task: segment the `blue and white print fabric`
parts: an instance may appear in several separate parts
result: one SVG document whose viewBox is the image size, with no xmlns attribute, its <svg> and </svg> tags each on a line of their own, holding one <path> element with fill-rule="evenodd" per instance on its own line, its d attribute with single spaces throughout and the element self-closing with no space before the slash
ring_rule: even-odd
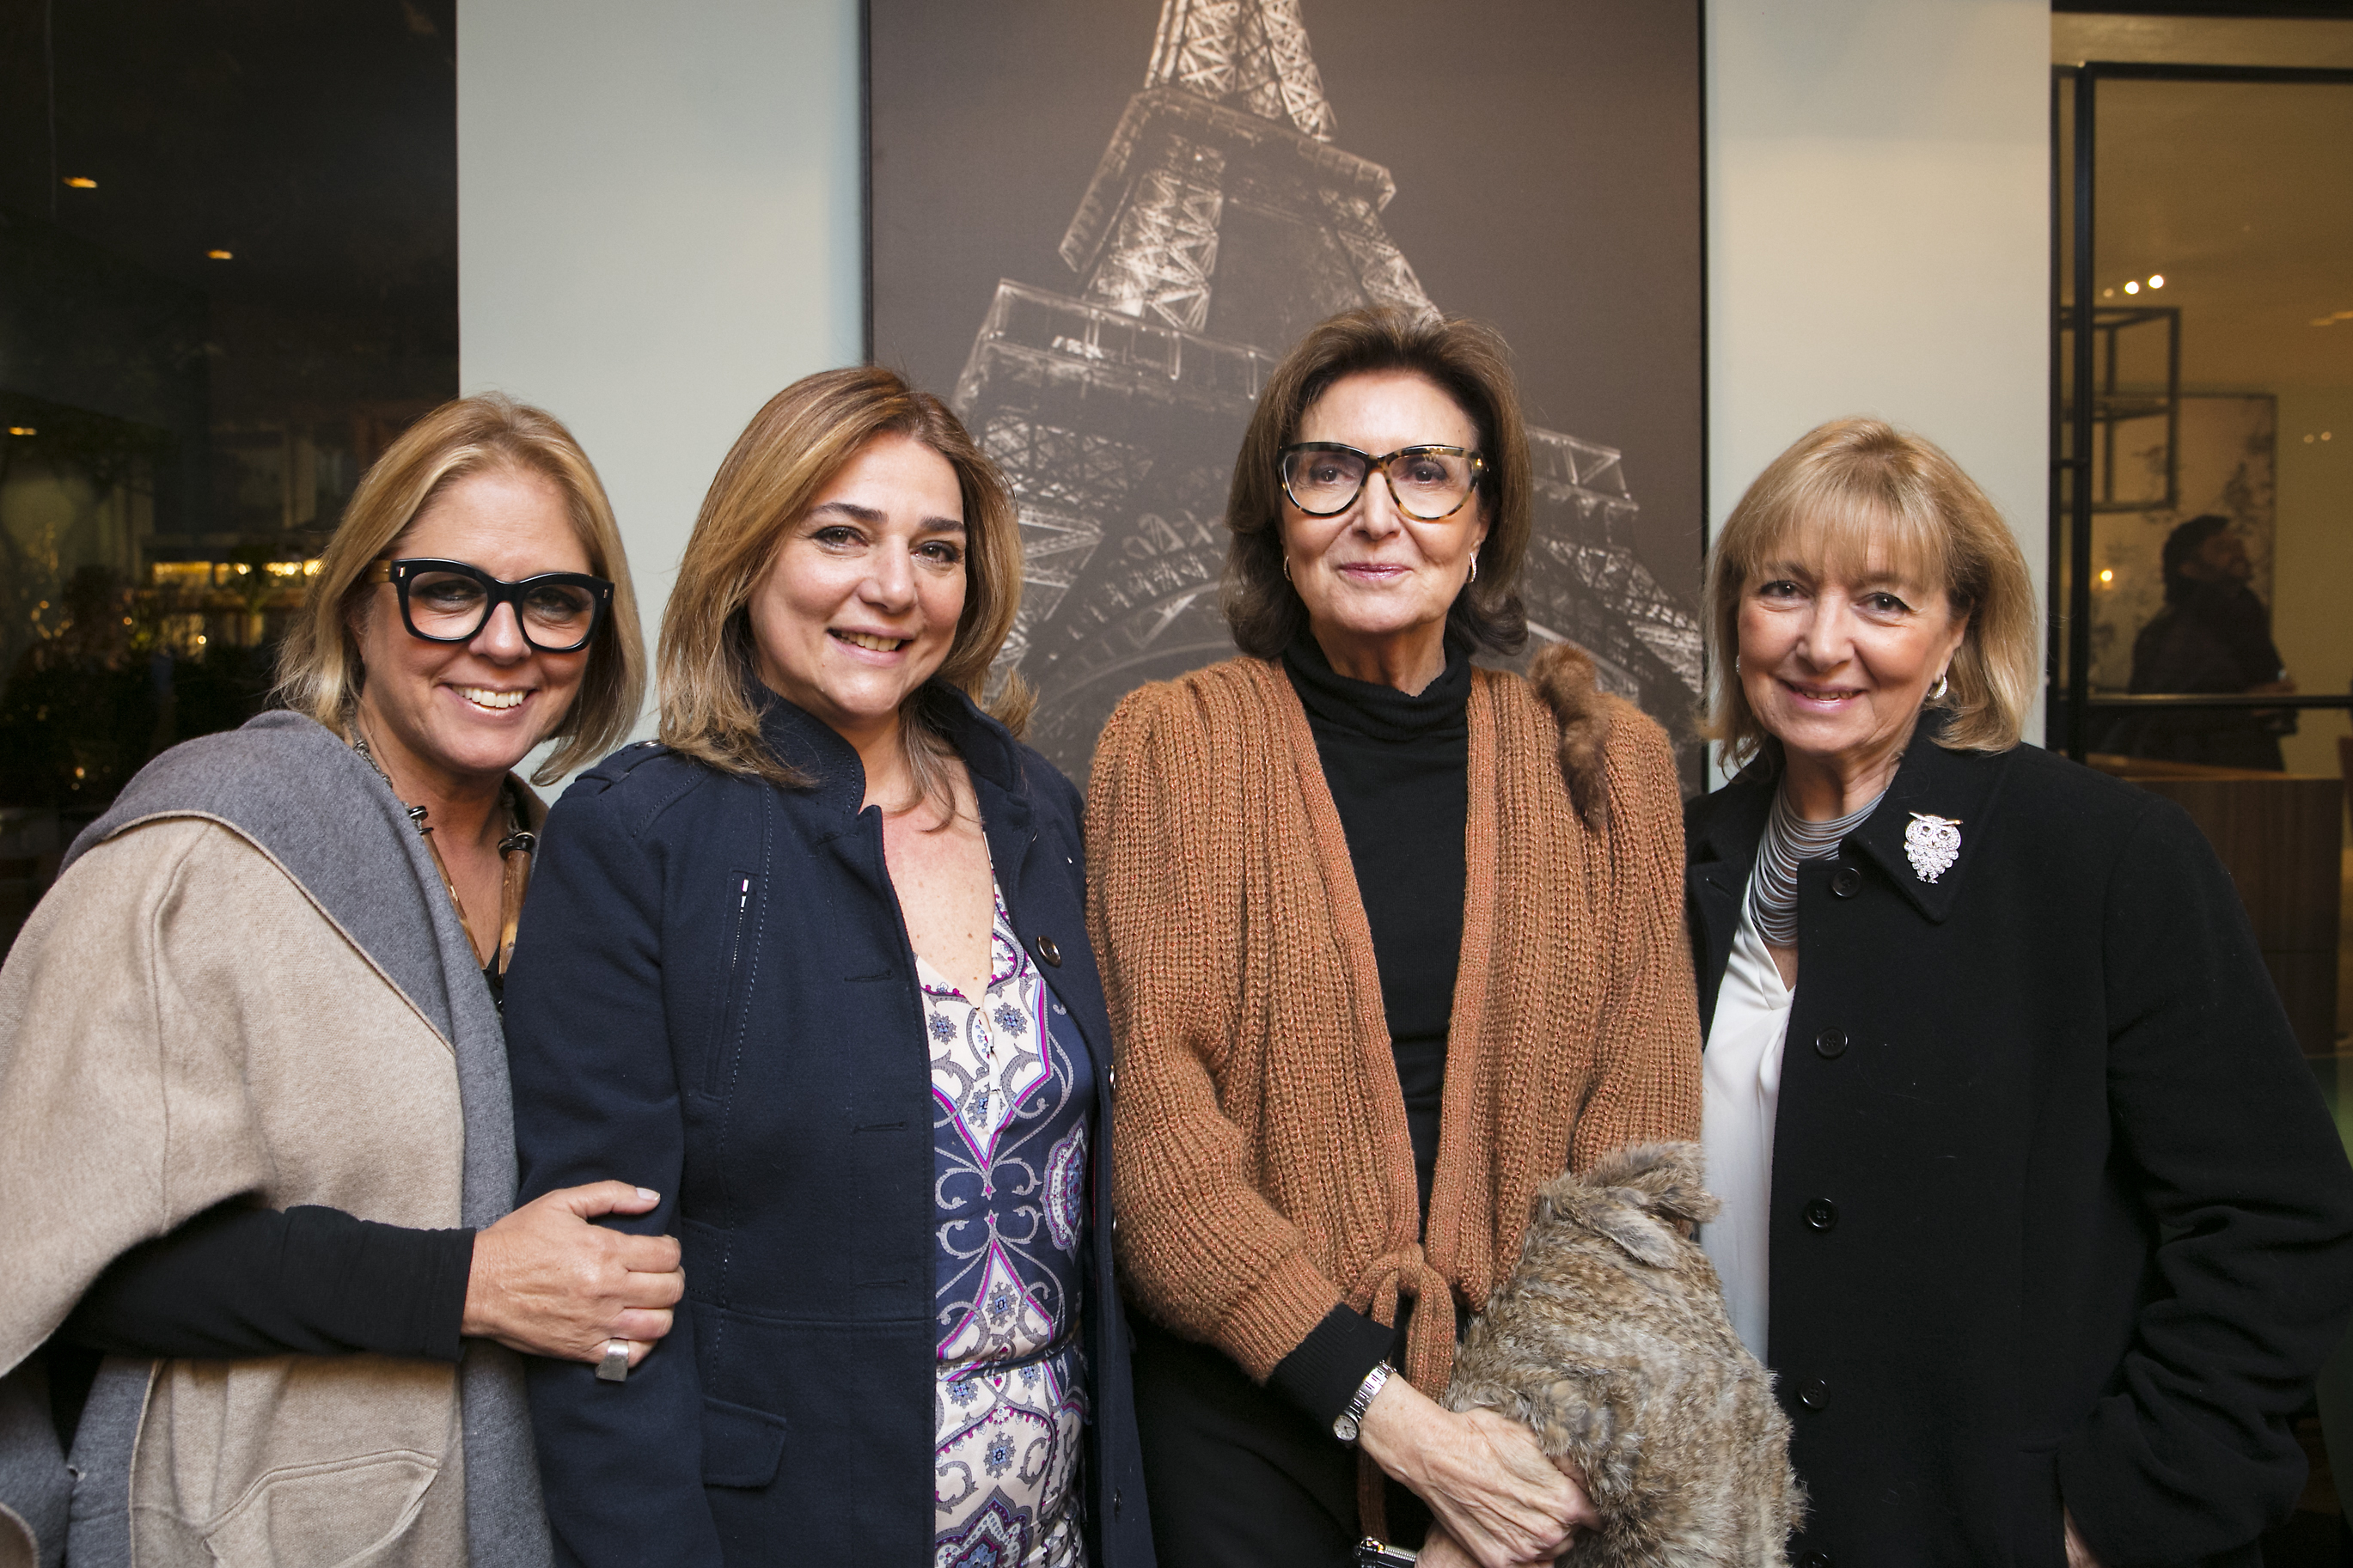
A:
<svg viewBox="0 0 2353 1568">
<path fill-rule="evenodd" d="M 1094 1089 L 1091 1061 L 1077 1032 L 1014 933 L 1000 893 L 996 900 L 989 982 L 979 999 L 968 998 L 919 958 L 934 1100 L 937 1352 L 934 1568 L 1081 1568 L 1084 1551 L 1075 1479 L 1086 1415 L 1086 1371 L 1079 1337 L 1082 1243 Z"/>
</svg>

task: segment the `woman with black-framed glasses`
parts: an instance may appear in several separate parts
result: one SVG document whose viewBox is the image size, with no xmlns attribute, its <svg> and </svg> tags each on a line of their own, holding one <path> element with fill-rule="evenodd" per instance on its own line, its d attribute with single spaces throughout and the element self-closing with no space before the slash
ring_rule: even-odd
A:
<svg viewBox="0 0 2353 1568">
<path fill-rule="evenodd" d="M 543 782 L 598 755 L 627 732 L 643 691 L 643 657 L 617 526 L 588 458 L 551 416 L 494 396 L 445 405 L 398 439 L 359 484 L 280 654 L 282 710 L 159 756 L 82 837 L 0 974 L 0 1492 L 49 1560 L 70 1511 L 72 1560 L 121 1561 L 135 1513 L 141 1563 L 343 1562 L 543 1568 L 551 1560 L 515 1351 L 621 1367 L 666 1332 L 682 1286 L 676 1243 L 588 1224 L 597 1215 L 647 1211 L 658 1195 L 616 1181 L 573 1186 L 516 1209 L 514 1146 L 498 993 L 543 810 L 513 771 L 542 741 L 558 742 Z"/>
<path fill-rule="evenodd" d="M 1596 692 L 1592 662 L 1567 645 L 1537 657 L 1530 679 L 1472 667 L 1474 653 L 1513 654 L 1530 632 L 1515 584 L 1530 533 L 1531 458 L 1504 344 L 1479 325 L 1372 309 L 1322 322 L 1271 373 L 1233 469 L 1224 604 L 1243 657 L 1130 694 L 1096 749 L 1087 816 L 1092 926 L 1120 1054 L 1113 1146 L 1122 1260 L 1136 1321 L 1135 1390 L 1158 1556 L 1170 1563 L 1344 1565 L 1361 1534 L 1422 1542 L 1426 1564 L 1549 1563 L 1593 1510 L 1577 1480 L 1553 1468 L 1528 1431 L 1490 1412 L 1441 1409 L 1459 1326 L 1512 1267 L 1536 1186 L 1623 1144 L 1691 1136 L 1698 1127 L 1698 1036 L 1678 925 L 1680 793 L 1662 732 L 1627 703 Z"/>
</svg>

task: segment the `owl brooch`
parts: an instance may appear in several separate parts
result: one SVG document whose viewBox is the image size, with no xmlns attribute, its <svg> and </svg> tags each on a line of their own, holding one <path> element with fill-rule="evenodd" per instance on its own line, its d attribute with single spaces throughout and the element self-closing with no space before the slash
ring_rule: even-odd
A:
<svg viewBox="0 0 2353 1568">
<path fill-rule="evenodd" d="M 1912 819 L 1905 833 L 1905 851 L 1916 875 L 1926 883 L 1936 883 L 1941 874 L 1954 864 L 1960 847 L 1959 820 L 1912 812 Z"/>
</svg>

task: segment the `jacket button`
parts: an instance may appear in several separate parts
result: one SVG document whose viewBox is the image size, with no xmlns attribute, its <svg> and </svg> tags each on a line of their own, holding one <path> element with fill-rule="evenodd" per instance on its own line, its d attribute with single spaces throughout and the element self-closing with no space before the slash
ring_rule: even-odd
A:
<svg viewBox="0 0 2353 1568">
<path fill-rule="evenodd" d="M 1114 1065 L 1107 1068 L 1107 1086 L 1110 1093 L 1115 1097 L 1118 1091 L 1118 1077 L 1116 1066 Z"/>
<path fill-rule="evenodd" d="M 1849 1037 L 1842 1030 L 1828 1026 L 1818 1033 L 1814 1044 L 1818 1055 L 1826 1059 L 1835 1059 L 1843 1055 L 1849 1047 Z"/>
<path fill-rule="evenodd" d="M 1799 1568 L 1832 1568 L 1833 1560 L 1830 1552 L 1818 1550 L 1807 1552 L 1799 1560 Z"/>
<path fill-rule="evenodd" d="M 1818 1198 L 1806 1204 L 1802 1212 L 1804 1220 L 1808 1226 L 1818 1232 L 1828 1232 L 1835 1228 L 1839 1218 L 1836 1205 L 1829 1200 Z"/>
<path fill-rule="evenodd" d="M 1124 1504 L 1123 1491 L 1115 1488 L 1111 1500 L 1113 1516 L 1116 1519 L 1120 1516 Z"/>
<path fill-rule="evenodd" d="M 1050 937 L 1040 935 L 1036 941 L 1036 949 L 1039 956 L 1050 966 L 1059 967 L 1062 962 L 1058 944 Z"/>
<path fill-rule="evenodd" d="M 1799 1402 L 1805 1409 L 1818 1411 L 1826 1407 L 1830 1397 L 1829 1386 L 1824 1380 L 1816 1379 L 1807 1383 L 1799 1392 Z"/>
<path fill-rule="evenodd" d="M 1831 888 L 1835 896 L 1843 899 L 1853 898 L 1861 889 L 1862 876 L 1858 868 L 1848 864 L 1838 868 L 1831 879 Z"/>
</svg>

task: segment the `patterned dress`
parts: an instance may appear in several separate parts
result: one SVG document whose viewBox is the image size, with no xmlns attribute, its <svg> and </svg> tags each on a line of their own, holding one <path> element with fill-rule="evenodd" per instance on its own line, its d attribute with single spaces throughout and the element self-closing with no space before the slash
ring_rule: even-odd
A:
<svg viewBox="0 0 2353 1568">
<path fill-rule="evenodd" d="M 1076 1476 L 1086 1415 L 1086 1370 L 1079 1336 L 1093 1092 L 1091 1059 L 1075 1028 L 1012 931 L 1000 892 L 996 900 L 990 979 L 981 998 L 970 1000 L 919 958 L 934 1100 L 937 1344 L 934 1568 L 1079 1568 L 1085 1561 Z"/>
</svg>

